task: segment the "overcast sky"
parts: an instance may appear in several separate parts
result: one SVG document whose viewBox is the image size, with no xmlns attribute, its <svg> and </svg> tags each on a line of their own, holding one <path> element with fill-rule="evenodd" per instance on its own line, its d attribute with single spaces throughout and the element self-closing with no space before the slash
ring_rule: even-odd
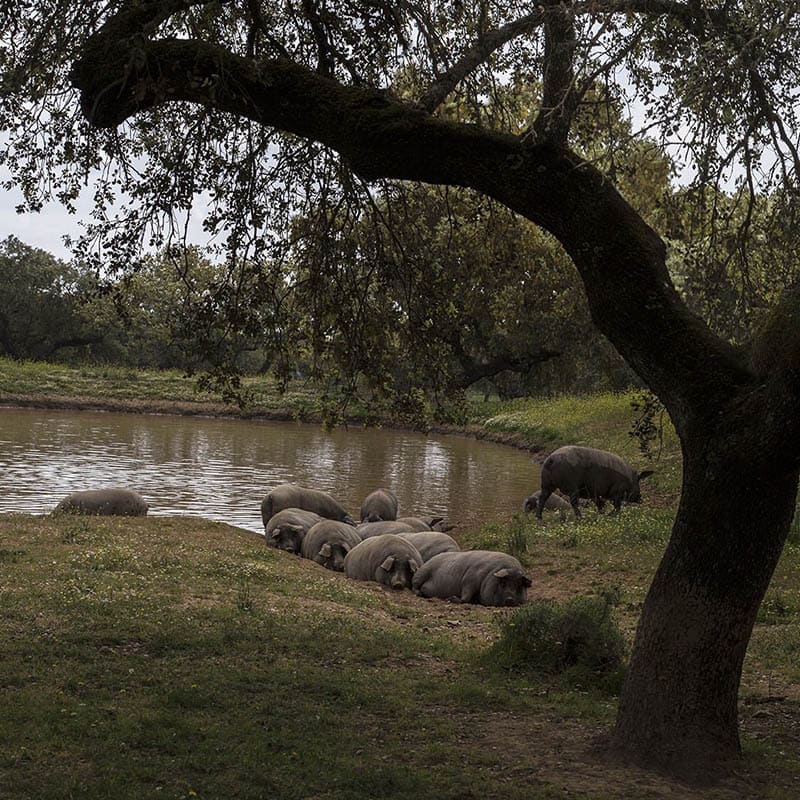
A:
<svg viewBox="0 0 800 800">
<path fill-rule="evenodd" d="M 67 235 L 77 238 L 83 231 L 79 224 L 81 218 L 88 218 L 92 205 L 92 187 L 88 187 L 75 203 L 77 210 L 76 214 L 71 214 L 59 203 L 54 201 L 46 205 L 39 214 L 17 214 L 15 209 L 23 200 L 21 192 L 14 190 L 8 191 L 0 187 L 0 242 L 11 235 L 15 236 L 27 245 L 45 250 L 57 257 L 66 260 L 72 259 L 72 253 L 64 246 L 63 237 Z M 189 241 L 202 245 L 208 242 L 202 228 L 201 220 L 198 214 L 196 223 L 189 225 Z M 7 179 L 8 173 L 0 169 L 0 180 Z"/>
<path fill-rule="evenodd" d="M 12 234 L 28 245 L 41 248 L 60 258 L 69 259 L 70 255 L 63 243 L 63 236 L 67 234 L 74 236 L 79 235 L 78 215 L 70 215 L 59 203 L 52 203 L 45 207 L 41 213 L 18 215 L 14 208 L 23 201 L 20 192 L 0 189 L 0 240 L 4 240 Z"/>
</svg>

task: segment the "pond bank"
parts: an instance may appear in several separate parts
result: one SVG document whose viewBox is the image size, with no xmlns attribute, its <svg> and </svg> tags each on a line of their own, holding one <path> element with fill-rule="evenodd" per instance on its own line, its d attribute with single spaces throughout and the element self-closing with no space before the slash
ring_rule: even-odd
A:
<svg viewBox="0 0 800 800">
<path fill-rule="evenodd" d="M 196 379 L 176 370 L 149 370 L 103 365 L 72 366 L 37 362 L 16 362 L 0 356 L 0 404 L 33 408 L 106 411 L 280 421 L 299 421 L 323 425 L 319 390 L 309 383 L 297 382 L 282 388 L 270 377 L 243 376 L 242 389 L 249 401 L 245 410 L 224 402 L 219 394 L 199 388 Z M 549 452 L 564 444 L 578 444 L 614 451 L 638 469 L 656 468 L 656 475 L 648 481 L 648 495 L 659 507 L 676 507 L 681 485 L 682 467 L 680 443 L 666 414 L 655 420 L 662 436 L 645 453 L 630 432 L 637 415 L 637 390 L 589 395 L 569 395 L 484 401 L 480 395 L 467 396 L 465 425 L 435 424 L 426 429 L 428 433 L 461 436 L 502 444 L 529 453 L 532 461 L 540 464 Z M 362 427 L 368 422 L 387 429 L 412 430 L 411 426 L 379 415 L 365 406 L 354 404 L 341 424 L 345 427 Z"/>
<path fill-rule="evenodd" d="M 287 408 L 267 408 L 262 406 L 240 409 L 230 404 L 208 401 L 166 400 L 78 396 L 25 394 L 0 392 L 0 406 L 63 410 L 75 410 L 223 418 L 247 420 L 292 421 L 323 425 L 322 415 L 312 412 L 300 412 Z M 432 424 L 423 432 L 436 434 L 465 436 L 485 441 L 509 446 L 530 452 L 533 461 L 540 464 L 553 448 L 530 441 L 524 434 L 518 432 L 492 431 L 478 424 L 462 426 L 439 424 Z M 406 426 L 389 419 L 381 419 L 374 426 L 400 430 L 412 430 L 411 426 Z M 368 427 L 362 417 L 352 416 L 344 420 L 344 426 Z"/>
</svg>

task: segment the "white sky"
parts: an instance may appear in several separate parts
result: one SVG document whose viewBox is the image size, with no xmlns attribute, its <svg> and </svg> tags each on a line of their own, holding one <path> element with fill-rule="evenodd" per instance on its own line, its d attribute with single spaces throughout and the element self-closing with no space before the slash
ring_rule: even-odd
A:
<svg viewBox="0 0 800 800">
<path fill-rule="evenodd" d="M 90 185 L 75 202 L 76 213 L 71 214 L 56 200 L 45 205 L 40 213 L 17 214 L 15 208 L 24 201 L 21 192 L 17 190 L 6 190 L 0 187 L 0 241 L 4 240 L 12 234 L 29 246 L 40 248 L 63 260 L 69 261 L 74 255 L 65 246 L 63 240 L 67 235 L 76 240 L 83 232 L 80 221 L 89 217 L 92 206 L 92 191 Z M 195 223 L 189 225 L 189 241 L 199 245 L 208 244 L 208 236 L 202 229 L 202 223 L 198 214 Z M 0 180 L 8 180 L 8 172 L 0 168 Z"/>
<path fill-rule="evenodd" d="M 63 244 L 63 235 L 77 236 L 80 232 L 78 222 L 80 218 L 78 214 L 71 215 L 57 202 L 50 203 L 38 214 L 17 214 L 14 208 L 22 202 L 21 192 L 0 190 L 0 240 L 4 240 L 12 234 L 28 245 L 46 250 L 59 258 L 69 260 L 70 254 Z"/>
</svg>

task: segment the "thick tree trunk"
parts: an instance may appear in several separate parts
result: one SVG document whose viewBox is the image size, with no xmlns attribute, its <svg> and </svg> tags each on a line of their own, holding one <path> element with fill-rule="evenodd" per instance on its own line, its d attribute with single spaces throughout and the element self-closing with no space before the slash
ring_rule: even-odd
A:
<svg viewBox="0 0 800 800">
<path fill-rule="evenodd" d="M 738 693 L 743 661 L 758 609 L 779 558 L 795 509 L 798 473 L 768 473 L 764 461 L 748 466 L 748 453 L 733 448 L 730 440 L 709 439 L 694 452 L 690 441 L 685 445 L 683 494 L 669 544 L 645 601 L 620 702 L 613 742 L 617 751 L 647 763 L 690 773 L 732 761 L 740 754 L 737 712 Z"/>
</svg>

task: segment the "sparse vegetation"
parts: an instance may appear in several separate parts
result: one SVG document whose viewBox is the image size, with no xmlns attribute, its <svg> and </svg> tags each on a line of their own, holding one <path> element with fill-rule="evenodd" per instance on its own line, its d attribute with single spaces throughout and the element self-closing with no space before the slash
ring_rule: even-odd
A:
<svg viewBox="0 0 800 800">
<path fill-rule="evenodd" d="M 562 676 L 567 684 L 582 688 L 597 688 L 608 691 L 617 691 L 623 675 L 624 639 L 611 614 L 611 607 L 601 597 L 576 597 L 562 604 L 551 601 L 534 601 L 499 620 L 501 635 L 488 652 L 488 658 L 502 668 L 517 672 L 530 672 Z"/>
</svg>

